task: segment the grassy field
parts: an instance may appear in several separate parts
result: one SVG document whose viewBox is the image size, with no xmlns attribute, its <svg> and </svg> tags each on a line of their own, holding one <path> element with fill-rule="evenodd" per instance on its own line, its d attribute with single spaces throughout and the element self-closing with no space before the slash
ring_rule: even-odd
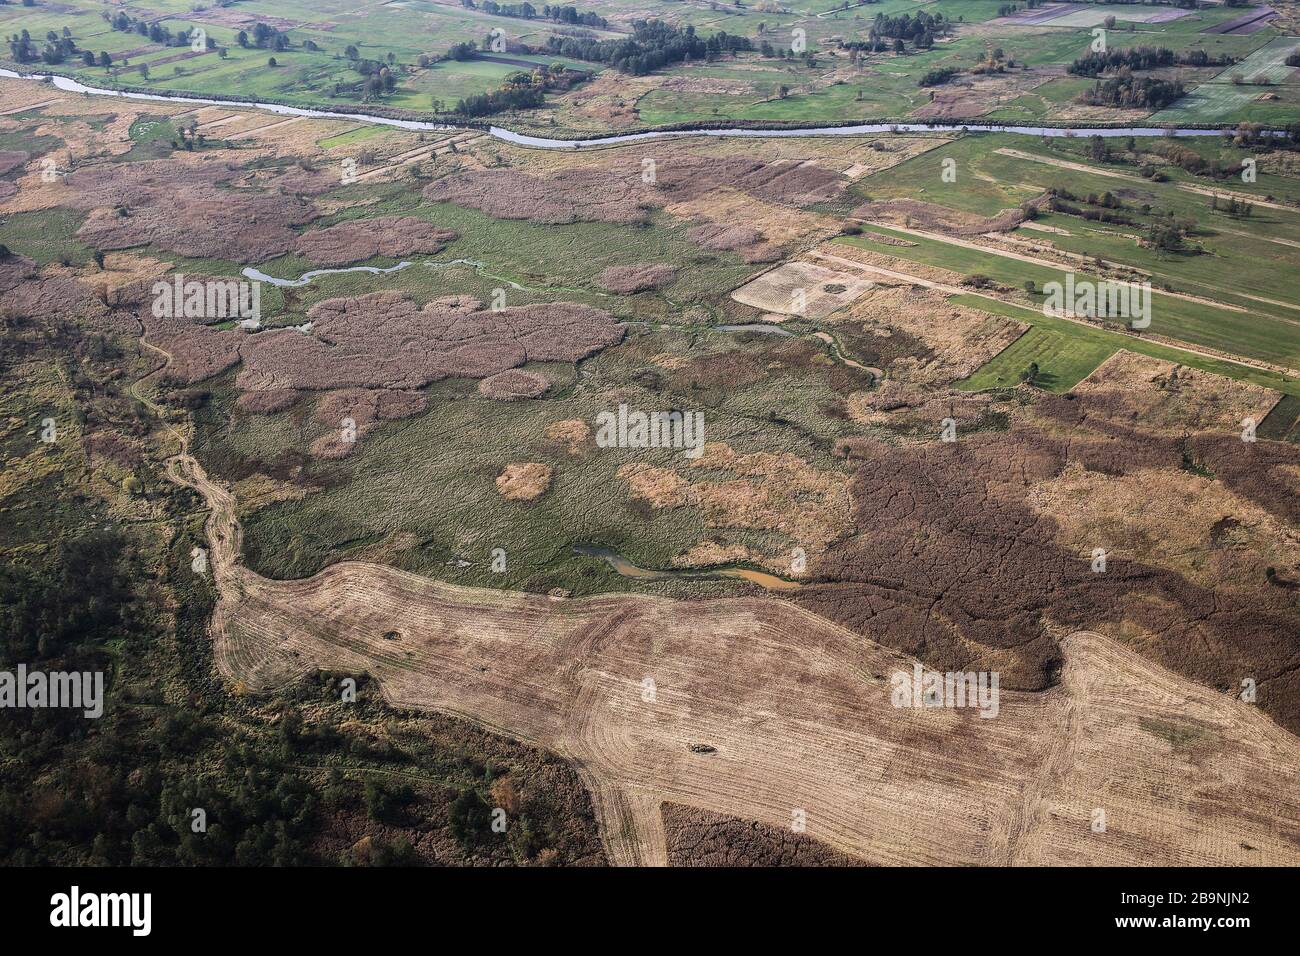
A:
<svg viewBox="0 0 1300 956">
<path fill-rule="evenodd" d="M 1300 397 L 1300 377 L 1279 374 L 1187 351 L 1130 335 L 1045 315 L 1039 310 L 971 294 L 953 296 L 952 301 L 998 315 L 1002 315 L 1038 328 L 1093 344 L 1098 350 L 1109 349 L 1109 353 L 1122 349 L 1159 359 L 1186 365 L 1229 378 L 1274 389 L 1285 394 Z M 1080 367 L 1076 357 L 1081 352 L 1065 350 L 1060 353 L 1069 360 L 1060 367 L 1039 365 L 1042 372 L 1063 382 Z M 985 365 L 993 365 L 996 372 L 1000 354 Z M 967 386 L 982 373 L 982 369 L 965 381 Z M 991 381 L 985 387 L 996 387 L 999 383 Z M 1019 378 L 1021 369 L 1016 369 L 1016 382 Z"/>
<path fill-rule="evenodd" d="M 1092 372 L 1116 351 L 1116 346 L 1108 342 L 1096 341 L 1066 332 L 1032 326 L 1010 346 L 968 378 L 955 384 L 960 388 L 973 391 L 1017 386 L 1033 364 L 1037 366 L 1038 373 L 1033 382 L 1035 386 L 1056 392 L 1066 392 Z"/>
<path fill-rule="evenodd" d="M 1216 122 L 1235 118 L 1261 122 L 1284 122 L 1283 117 L 1294 117 L 1294 99 L 1289 97 L 1275 101 L 1265 100 L 1266 96 L 1293 92 L 1297 86 L 1296 69 L 1285 64 L 1286 57 L 1300 46 L 1300 40 L 1293 37 L 1276 37 L 1241 61 L 1225 69 L 1210 81 L 1199 86 L 1172 106 L 1155 114 L 1152 118 L 1154 122 L 1169 123 Z"/>
<path fill-rule="evenodd" d="M 1300 421 L 1300 396 L 1286 395 L 1277 404 L 1259 426 L 1257 432 L 1258 437 L 1270 440 L 1288 440 L 1300 443 L 1300 430 L 1297 426 Z"/>
<path fill-rule="evenodd" d="M 1056 187 L 1082 198 L 1109 192 L 1120 198 L 1121 212 L 1132 224 L 1093 222 L 1061 213 L 1043 214 L 1034 225 L 1053 231 L 1022 229 L 1016 235 L 1075 254 L 1131 266 L 1147 273 L 1156 289 L 1165 287 L 1285 322 L 1300 319 L 1300 288 L 1293 265 L 1300 236 L 1300 209 L 1254 206 L 1249 217 L 1211 210 L 1211 198 L 1191 190 L 1206 189 L 1287 202 L 1300 199 L 1300 181 L 1264 167 L 1254 183 L 1198 177 L 1170 165 L 1161 167 L 1166 183 L 1141 179 L 1137 162 L 1096 163 L 1090 158 L 1085 137 L 1044 140 L 1009 136 L 974 136 L 961 139 L 858 182 L 853 190 L 871 200 L 916 199 L 979 216 L 993 216 Z M 1188 238 L 1186 253 L 1161 253 L 1138 241 L 1169 219 L 1196 224 Z M 1215 139 L 1190 139 L 1178 144 L 1230 166 L 1254 155 Z M 1134 141 L 1144 160 L 1163 161 L 1153 152 L 1165 145 L 1159 138 Z M 954 161 L 958 181 L 945 183 L 942 174 L 944 160 Z M 1113 141 L 1112 148 L 1122 155 L 1126 148 L 1122 141 Z M 1091 171 L 1053 165 L 1061 163 L 1084 165 Z"/>
<path fill-rule="evenodd" d="M 651 15 L 704 34 L 724 31 L 786 48 L 798 34 L 817 61 L 763 59 L 755 54 L 721 62 L 678 65 L 660 73 L 656 89 L 640 89 L 636 107 L 643 126 L 718 119 L 822 123 L 852 119 L 901 119 L 928 105 L 931 91 L 917 86 L 921 75 L 940 66 L 968 71 L 997 48 L 1012 65 L 1005 78 L 1025 88 L 1000 106 L 995 97 L 975 97 L 962 105 L 960 115 L 1031 121 L 1067 112 L 1088 81 L 1058 75 L 1059 67 L 1085 52 L 1092 39 L 1091 24 L 1110 11 L 1120 18 L 1147 9 L 1116 5 L 1094 7 L 1042 27 L 1027 28 L 1011 23 L 970 27 L 998 17 L 999 0 L 891 0 L 839 11 L 827 0 L 772 11 L 694 3 L 663 3 L 650 8 L 630 0 L 594 0 L 579 7 L 606 16 L 610 28 L 590 32 L 605 40 L 627 35 L 634 20 Z M 54 68 L 94 83 L 107 80 L 164 91 L 257 97 L 307 105 L 364 102 L 360 80 L 344 50 L 355 45 L 360 57 L 389 63 L 398 87 L 375 101 L 394 108 L 425 112 L 498 88 L 516 65 L 482 61 L 447 61 L 420 68 L 418 57 L 442 55 L 453 43 L 483 42 L 491 30 L 502 30 L 514 56 L 545 64 L 553 58 L 525 51 L 540 48 L 560 27 L 552 21 L 493 16 L 451 0 L 396 0 L 375 9 L 361 0 L 245 0 L 236 6 L 198 9 L 183 0 L 149 0 L 127 9 L 130 15 L 158 22 L 174 32 L 199 26 L 224 50 L 193 55 L 189 49 L 156 45 L 136 33 L 113 30 L 93 0 L 69 0 L 52 6 L 0 5 L 0 26 L 8 36 L 26 28 L 39 45 L 48 31 L 70 30 L 80 49 L 111 54 L 113 67 L 86 67 L 76 57 Z M 1220 36 L 1200 32 L 1236 12 L 1206 9 L 1167 23 L 1136 24 L 1110 32 L 1115 46 L 1151 43 L 1250 57 L 1196 89 L 1156 119 L 1173 123 L 1245 119 L 1279 122 L 1300 118 L 1300 94 L 1283 58 L 1295 41 L 1267 31 L 1248 36 Z M 875 17 L 920 11 L 947 16 L 959 29 L 929 50 L 871 54 L 853 69 L 841 41 L 865 38 Z M 261 19 L 287 32 L 292 44 L 277 54 L 237 44 L 237 33 Z M 662 85 L 676 79 L 701 80 L 725 78 L 734 85 L 726 91 Z M 511 119 L 527 126 L 554 114 L 525 114 Z M 554 97 L 562 127 L 570 104 Z M 1273 86 L 1233 85 L 1234 76 Z M 569 64 L 599 71 L 599 64 Z"/>
<path fill-rule="evenodd" d="M 1134 225 L 1093 222 L 1062 213 L 1044 214 L 1016 236 L 1081 257 L 1078 272 L 1085 275 L 1097 259 L 1147 272 L 1153 285 L 1151 332 L 1218 351 L 1300 368 L 1300 287 L 1293 264 L 1300 235 L 1300 211 L 1257 206 L 1249 218 L 1209 211 L 1209 198 L 1190 190 L 1219 186 L 1217 181 L 1165 165 L 1166 183 L 1137 178 L 1135 165 L 1128 162 L 1096 163 L 1086 138 L 1039 140 L 1024 137 L 968 136 L 859 181 L 853 189 L 865 200 L 916 199 L 974 215 L 992 216 L 1055 187 L 1079 196 L 1114 192 Z M 1036 327 L 963 384 L 976 389 L 1015 384 L 1030 362 L 1038 362 L 1045 388 L 1069 388 L 1119 346 L 1142 351 L 1152 343 L 1043 316 L 1040 309 L 1011 307 L 1003 311 Z M 873 225 L 865 235 L 840 239 L 898 258 L 947 269 L 961 276 L 979 273 L 1017 291 L 1031 280 L 1040 291 L 1045 282 L 1062 280 L 1065 267 L 1055 268 Z M 1188 242 L 1201 253 L 1161 253 L 1138 242 L 1148 229 L 1171 218 L 1195 223 Z M 1220 187 L 1238 194 L 1293 200 L 1300 197 L 1300 183 L 1275 171 L 1263 171 L 1254 184 L 1234 180 Z M 1216 139 L 1186 140 L 1186 146 L 1204 157 L 1232 164 L 1252 154 Z M 1138 140 L 1136 152 L 1151 157 L 1163 141 Z M 871 240 L 871 232 L 905 240 L 909 245 L 889 245 Z M 956 163 L 957 182 L 943 181 L 944 159 Z M 1193 301 L 1164 294 L 1165 287 L 1209 301 Z M 1266 383 L 1292 393 L 1296 387 L 1275 377 Z M 971 302 L 987 309 L 989 302 L 972 295 Z M 1078 164 L 1092 171 L 1064 167 L 1056 163 Z M 1255 375 L 1226 369 L 1235 378 Z M 1225 371 L 1226 363 L 1214 363 L 1216 371 Z M 1127 152 L 1117 140 L 1112 148 Z"/>
<path fill-rule="evenodd" d="M 1190 344 L 1300 369 L 1300 324 L 1248 312 L 1235 312 L 1166 295 L 1153 289 L 1151 307 L 1151 332 Z M 879 227 L 870 227 L 872 231 L 916 244 L 903 247 L 873 241 L 868 234 L 836 240 L 902 259 L 949 270 L 961 276 L 980 274 L 1017 290 L 1029 279 L 1041 290 L 1045 283 L 1065 281 L 1066 270 L 1019 261 Z M 1077 273 L 1080 278 L 1089 278 L 1088 270 L 1081 268 Z"/>
<path fill-rule="evenodd" d="M 175 33 L 200 26 L 226 53 L 224 58 L 214 51 L 192 56 L 188 47 L 159 46 L 134 32 L 116 31 L 99 16 L 103 5 L 86 0 L 70 0 L 50 10 L 12 5 L 0 6 L 0 27 L 7 36 L 25 29 L 41 44 L 47 32 L 69 28 L 80 49 L 111 54 L 115 64 L 109 68 L 83 66 L 77 58 L 56 68 L 92 83 L 109 78 L 129 85 L 147 85 L 162 91 L 272 98 L 297 103 L 361 102 L 361 94 L 351 89 L 362 80 L 344 54 L 346 46 L 355 45 L 361 57 L 385 62 L 391 54 L 400 86 L 385 102 L 392 106 L 427 111 L 436 97 L 449 107 L 462 97 L 498 88 L 503 78 L 520 67 L 496 63 L 441 63 L 425 70 L 415 64 L 419 55 L 439 56 L 455 43 L 483 40 L 494 26 L 504 30 L 511 39 L 543 43 L 552 23 L 491 16 L 456 5 L 415 1 L 384 4 L 381 15 L 372 15 L 360 0 L 329 0 L 311 4 L 294 0 L 251 0 L 236 7 L 195 12 L 193 4 L 154 0 L 126 11 L 133 16 L 147 15 Z M 239 29 L 250 29 L 255 18 L 280 26 L 291 38 L 291 49 L 279 52 L 238 45 Z M 304 48 L 305 40 L 318 45 L 319 52 Z"/>
<path fill-rule="evenodd" d="M 645 355 L 687 354 L 703 368 L 737 350 L 761 362 L 789 347 L 782 339 L 633 328 L 629 343 L 584 362 L 580 376 L 568 366 L 529 366 L 554 381 L 553 392 L 541 401 L 499 403 L 476 396 L 473 382 L 452 379 L 429 387 L 430 411 L 414 418 L 385 424 L 368 434 L 360 452 L 340 462 L 310 462 L 303 479 L 322 488 L 302 500 L 285 501 L 257 510 L 244 519 L 249 565 L 277 576 L 300 576 L 346 557 L 380 553 L 386 561 L 457 583 L 538 591 L 561 587 L 579 593 L 626 590 L 636 583 L 615 574 L 601 560 L 572 554 L 576 544 L 592 543 L 614 549 L 642 567 L 660 568 L 710 534 L 706 513 L 692 504 L 655 512 L 622 492 L 618 469 L 633 463 L 673 467 L 682 460 L 676 452 L 592 448 L 575 455 L 543 437 L 549 424 L 562 420 L 594 421 L 595 415 L 622 400 L 637 407 L 693 407 L 705 415 L 709 442 L 725 441 L 742 453 L 780 449 L 835 473 L 841 466 L 829 451 L 845 425 L 825 412 L 833 397 L 817 367 L 779 370 L 744 384 L 700 377 L 684 392 L 682 378 L 647 373 Z M 299 409 L 267 417 L 232 414 L 230 391 L 215 383 L 216 400 L 200 415 L 201 453 L 209 466 L 225 472 L 244 460 L 265 461 L 302 454 L 321 427 Z M 511 461 L 540 461 L 555 470 L 548 492 L 531 505 L 503 501 L 494 486 L 495 476 Z M 785 537 L 775 530 L 730 528 L 726 533 L 760 551 L 789 552 Z M 490 568 L 490 551 L 498 546 L 508 553 L 507 572 L 495 575 Z M 679 580 L 665 587 L 718 588 L 717 584 Z M 773 407 L 781 410 L 781 422 L 769 417 Z"/>
</svg>

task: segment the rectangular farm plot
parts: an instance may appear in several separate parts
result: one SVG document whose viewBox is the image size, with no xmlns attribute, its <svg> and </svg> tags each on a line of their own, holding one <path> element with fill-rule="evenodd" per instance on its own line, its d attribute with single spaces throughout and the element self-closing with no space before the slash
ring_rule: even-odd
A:
<svg viewBox="0 0 1300 956">
<path fill-rule="evenodd" d="M 1163 23 L 1186 16 L 1189 11 L 1169 8 L 1153 9 L 1130 4 L 1054 3 L 1035 9 L 1026 9 L 1005 17 L 998 18 L 991 23 L 1020 26 L 1085 27 L 1101 25 L 1107 17 L 1113 16 L 1122 21 L 1145 23 Z"/>
<path fill-rule="evenodd" d="M 1286 65 L 1286 57 L 1300 47 L 1300 39 L 1293 37 L 1277 37 L 1235 65 L 1227 68 L 1210 81 L 1191 91 L 1171 107 L 1152 116 L 1154 122 L 1182 122 L 1215 121 L 1242 117 L 1248 105 L 1269 91 L 1262 83 L 1272 86 L 1289 81 L 1296 69 Z"/>
<path fill-rule="evenodd" d="M 741 303 L 772 313 L 820 319 L 849 304 L 873 285 L 873 281 L 860 274 L 839 271 L 804 261 L 792 261 L 764 273 L 733 292 L 731 297 Z"/>
<path fill-rule="evenodd" d="M 1213 79 L 1214 83 L 1232 83 L 1237 76 L 1244 82 L 1257 83 L 1264 81 L 1272 83 L 1280 83 L 1288 79 L 1296 69 L 1285 64 L 1286 58 L 1300 47 L 1300 38 L 1292 37 L 1277 37 L 1240 62 L 1229 67 Z"/>
<path fill-rule="evenodd" d="M 1117 350 L 1114 344 L 1059 331 L 1032 326 L 1013 343 L 966 379 L 956 384 L 959 389 L 970 391 L 1017 386 L 1031 366 L 1038 367 L 1034 382 L 1037 387 L 1056 392 L 1067 391 L 1092 372 Z"/>
<path fill-rule="evenodd" d="M 1139 8 L 1134 5 L 1088 5 L 1087 9 L 1065 13 L 1065 15 L 1042 22 L 1046 25 L 1056 27 L 1085 27 L 1100 26 L 1108 17 L 1113 16 L 1120 21 L 1143 23 L 1159 23 L 1166 22 L 1186 16 L 1188 11 L 1163 8 Z"/>
</svg>

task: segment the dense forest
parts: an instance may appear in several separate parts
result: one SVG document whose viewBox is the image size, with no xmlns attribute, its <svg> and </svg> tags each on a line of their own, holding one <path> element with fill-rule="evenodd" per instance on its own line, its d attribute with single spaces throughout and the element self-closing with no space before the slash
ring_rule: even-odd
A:
<svg viewBox="0 0 1300 956">
<path fill-rule="evenodd" d="M 593 62 L 605 63 L 622 72 L 634 75 L 645 75 L 666 66 L 691 60 L 714 59 L 724 54 L 752 50 L 750 39 L 730 35 L 721 30 L 705 40 L 697 36 L 693 25 L 680 28 L 655 20 L 633 21 L 633 35 L 630 39 L 608 40 L 552 36 L 548 37 L 546 49 L 551 54 Z"/>
<path fill-rule="evenodd" d="M 1130 109 L 1158 110 L 1170 105 L 1182 97 L 1185 92 L 1182 82 L 1127 75 L 1122 75 L 1099 81 L 1078 97 L 1078 101 L 1087 105 L 1116 107 Z"/>
<path fill-rule="evenodd" d="M 1211 56 L 1204 50 L 1195 50 L 1179 55 L 1169 48 L 1163 47 L 1140 46 L 1127 49 L 1090 53 L 1073 61 L 1067 69 L 1070 74 L 1095 77 L 1105 72 L 1126 68 L 1130 70 L 1144 71 L 1177 65 L 1200 67 L 1214 66 L 1221 67 L 1230 65 L 1235 59 L 1228 55 Z"/>
<path fill-rule="evenodd" d="M 14 479 L 0 503 L 0 672 L 91 672 L 103 674 L 103 714 L 90 718 L 79 708 L 5 706 L 0 713 L 0 865 L 540 864 L 604 861 L 587 793 L 564 762 L 447 717 L 393 710 L 364 676 L 357 676 L 354 700 L 339 692 L 346 675 L 323 674 L 278 694 L 252 698 L 217 677 L 207 627 L 215 598 L 209 576 L 195 571 L 191 551 L 204 538 L 202 500 L 162 477 L 160 461 L 129 451 L 146 448 L 155 435 L 151 413 L 130 395 L 122 376 L 148 372 L 131 343 L 55 321 L 42 325 L 12 320 L 0 325 L 0 389 L 7 414 L 34 421 L 56 415 L 59 438 L 47 447 L 22 429 L 3 439 Z M 178 409 L 207 403 L 209 390 L 165 390 L 166 403 Z M 490 826 L 493 808 L 505 808 L 509 825 L 502 833 Z M 32 467 L 45 477 L 24 483 Z"/>
</svg>

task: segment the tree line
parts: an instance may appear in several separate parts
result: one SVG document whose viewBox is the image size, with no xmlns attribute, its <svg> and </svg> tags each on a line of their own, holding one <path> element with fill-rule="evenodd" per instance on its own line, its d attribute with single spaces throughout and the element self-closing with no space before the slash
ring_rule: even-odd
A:
<svg viewBox="0 0 1300 956">
<path fill-rule="evenodd" d="M 541 18 L 568 25 L 585 26 L 603 29 L 608 27 L 608 21 L 600 15 L 590 11 L 579 11 L 574 5 L 544 4 L 539 8 L 528 2 L 503 4 L 493 0 L 486 0 L 480 5 L 474 0 L 461 0 L 462 6 L 468 9 L 479 9 L 488 14 L 529 20 Z"/>
<path fill-rule="evenodd" d="M 1204 50 L 1193 50 L 1179 55 L 1167 47 L 1138 46 L 1132 48 L 1102 52 L 1091 52 L 1075 60 L 1067 67 L 1067 71 L 1074 75 L 1093 77 L 1123 68 L 1138 71 L 1147 71 L 1175 65 L 1183 65 L 1197 67 L 1231 65 L 1236 59 L 1227 55 L 1212 56 Z"/>
<path fill-rule="evenodd" d="M 754 46 L 748 38 L 730 35 L 722 30 L 705 40 L 696 35 L 694 26 L 677 27 L 657 20 L 633 20 L 633 36 L 627 39 L 607 40 L 554 36 L 548 37 L 546 50 L 551 54 L 592 62 L 604 63 L 623 73 L 634 75 L 645 75 L 666 66 L 691 60 L 713 60 L 724 54 L 752 50 Z"/>
<path fill-rule="evenodd" d="M 1181 81 L 1122 75 L 1098 81 L 1076 99 L 1085 105 L 1106 106 L 1131 109 L 1158 110 L 1170 105 L 1185 95 L 1185 89 Z"/>
</svg>

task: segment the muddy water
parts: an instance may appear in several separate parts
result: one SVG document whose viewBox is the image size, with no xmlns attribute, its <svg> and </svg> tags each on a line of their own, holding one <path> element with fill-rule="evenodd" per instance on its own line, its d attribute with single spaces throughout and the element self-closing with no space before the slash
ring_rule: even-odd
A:
<svg viewBox="0 0 1300 956">
<path fill-rule="evenodd" d="M 787 580 L 768 573 L 744 568 L 724 568 L 705 570 L 652 570 L 639 567 L 612 549 L 591 545 L 578 545 L 573 548 L 574 553 L 584 556 L 601 558 L 621 576 L 646 581 L 667 580 L 677 578 L 713 579 L 722 577 L 747 580 L 771 591 L 789 591 L 802 587 L 799 583 Z"/>
</svg>

